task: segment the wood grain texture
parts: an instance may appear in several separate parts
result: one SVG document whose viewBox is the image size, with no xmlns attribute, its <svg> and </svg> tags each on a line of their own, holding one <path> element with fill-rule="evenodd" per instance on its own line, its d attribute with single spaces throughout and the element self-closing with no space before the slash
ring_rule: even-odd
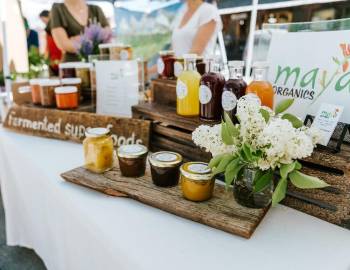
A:
<svg viewBox="0 0 350 270">
<path fill-rule="evenodd" d="M 243 207 L 237 204 L 233 197 L 232 191 L 226 191 L 222 185 L 216 184 L 213 198 L 205 202 L 198 203 L 189 201 L 183 198 L 180 187 L 164 188 L 157 187 L 152 183 L 149 169 L 147 168 L 146 175 L 139 178 L 126 178 L 121 176 L 118 166 L 110 171 L 103 174 L 94 174 L 81 167 L 62 174 L 61 176 L 67 181 L 111 195 L 118 196 L 120 192 L 131 198 L 146 204 L 187 219 L 207 225 L 214 228 L 247 238 L 250 238 L 258 225 L 266 214 L 267 209 L 251 209 Z"/>
<path fill-rule="evenodd" d="M 152 95 L 154 103 L 161 105 L 169 106 L 173 108 L 176 108 L 176 80 L 172 80 L 164 79 L 158 78 L 160 79 L 153 79 L 151 85 Z"/>
</svg>

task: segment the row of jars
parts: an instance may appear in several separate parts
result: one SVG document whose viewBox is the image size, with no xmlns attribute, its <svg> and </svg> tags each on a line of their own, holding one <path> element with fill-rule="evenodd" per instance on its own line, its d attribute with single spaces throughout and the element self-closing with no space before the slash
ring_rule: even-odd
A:
<svg viewBox="0 0 350 270">
<path fill-rule="evenodd" d="M 253 65 L 253 81 L 248 85 L 243 79 L 243 73 L 244 61 L 231 61 L 228 63 L 229 71 L 229 79 L 226 81 L 224 77 L 220 72 L 220 65 L 213 59 L 205 59 L 206 71 L 202 76 L 198 71 L 196 66 L 197 56 L 194 54 L 188 54 L 184 56 L 184 70 L 179 74 L 176 87 L 177 103 L 177 114 L 183 116 L 200 116 L 201 120 L 212 121 L 220 121 L 222 118 L 222 113 L 225 111 L 234 118 L 236 111 L 237 100 L 247 94 L 253 94 L 260 99 L 262 105 L 273 108 L 274 98 L 274 91 L 272 86 L 267 80 L 268 63 L 264 62 L 255 62 Z"/>
<path fill-rule="evenodd" d="M 99 45 L 99 49 L 100 55 L 104 60 L 131 60 L 133 57 L 133 51 L 131 45 L 127 45 L 116 43 L 105 43 Z"/>
<path fill-rule="evenodd" d="M 183 163 L 183 159 L 181 155 L 175 152 L 165 151 L 158 152 L 148 155 L 148 150 L 146 146 L 137 144 L 120 146 L 117 151 L 117 155 L 120 171 L 123 176 L 136 178 L 144 175 L 148 159 L 151 170 L 151 175 L 154 185 L 161 187 L 172 187 L 177 186 L 180 181 L 182 191 L 185 198 L 192 201 L 204 201 L 211 198 L 214 190 L 215 180 L 211 170 L 207 163 L 199 162 L 193 162 Z M 86 169 L 96 173 L 102 173 L 111 169 L 114 165 L 114 151 L 113 140 L 108 129 L 104 128 L 90 128 L 86 130 L 86 138 L 83 143 Z"/>
<path fill-rule="evenodd" d="M 46 107 L 56 107 L 59 109 L 75 109 L 79 106 L 79 102 L 81 98 L 81 78 L 65 78 L 60 80 L 58 79 L 32 79 L 28 82 L 30 83 L 29 90 L 31 94 L 33 104 Z"/>
</svg>

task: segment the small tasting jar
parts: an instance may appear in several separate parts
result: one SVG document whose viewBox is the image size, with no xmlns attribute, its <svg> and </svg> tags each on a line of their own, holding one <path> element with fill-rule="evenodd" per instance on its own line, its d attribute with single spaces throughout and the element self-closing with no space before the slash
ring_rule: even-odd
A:
<svg viewBox="0 0 350 270">
<path fill-rule="evenodd" d="M 209 168 L 207 163 L 199 162 L 189 162 L 182 165 L 180 169 L 181 174 L 180 178 L 183 195 L 187 200 L 198 202 L 207 200 L 212 197 L 215 183 L 214 177 L 210 168 Z"/>
<path fill-rule="evenodd" d="M 85 163 L 85 168 L 93 172 L 98 173 L 102 173 L 109 170 L 113 167 L 114 163 L 114 151 L 113 140 L 110 133 L 109 129 L 103 128 L 87 128 L 85 135 L 86 137 L 83 142 L 84 153 Z"/>
<path fill-rule="evenodd" d="M 55 90 L 56 87 L 60 86 L 60 81 L 57 79 L 41 79 L 43 80 L 39 80 L 40 87 L 41 105 L 45 107 L 53 107 L 56 105 Z"/>
<path fill-rule="evenodd" d="M 63 86 L 59 87 L 55 87 L 56 104 L 58 109 L 64 109 L 62 110 L 69 109 L 75 109 L 77 108 L 79 104 L 78 91 L 77 87 L 73 86 Z"/>
<path fill-rule="evenodd" d="M 67 78 L 72 78 L 76 77 L 76 72 L 74 62 L 68 62 L 64 63 L 60 63 L 59 66 L 59 77 L 60 79 Z"/>
<path fill-rule="evenodd" d="M 79 100 L 83 98 L 82 97 L 81 82 L 82 82 L 81 78 L 65 78 L 61 79 L 61 85 L 64 86 L 73 86 L 77 88 L 78 92 L 78 93 Z"/>
<path fill-rule="evenodd" d="M 151 167 L 152 180 L 155 185 L 161 187 L 170 187 L 178 185 L 180 170 L 179 172 L 179 167 L 181 166 L 183 158 L 180 154 L 173 152 L 166 151 L 157 152 L 152 154 L 149 158 L 149 162 Z"/>
<path fill-rule="evenodd" d="M 122 175 L 126 177 L 142 177 L 145 173 L 148 150 L 146 146 L 141 145 L 137 144 L 133 144 L 131 145 L 123 145 L 118 148 L 117 155 L 118 157 L 120 170 Z"/>
<path fill-rule="evenodd" d="M 102 48 L 108 48 L 110 61 L 111 60 L 131 60 L 132 58 L 132 47 L 129 45 L 120 44 L 116 43 L 110 43 L 108 44 L 103 44 Z"/>
<path fill-rule="evenodd" d="M 176 60 L 176 59 L 174 56 L 174 51 L 169 51 L 171 50 L 167 51 L 160 51 L 159 53 L 160 57 L 157 64 L 158 64 L 157 69 L 158 67 L 158 73 L 162 76 L 166 78 L 173 78 L 174 76 L 174 64 Z"/>
<path fill-rule="evenodd" d="M 108 56 L 108 59 L 110 54 L 109 47 L 110 49 L 110 43 L 102 43 L 104 44 L 99 44 L 99 55 L 103 57 Z"/>
<path fill-rule="evenodd" d="M 81 84 L 82 90 L 86 90 L 86 89 L 90 90 L 91 89 L 90 70 L 92 68 L 92 64 L 91 63 L 79 62 L 72 62 L 75 68 L 76 76 L 74 76 L 81 79 Z"/>
<path fill-rule="evenodd" d="M 41 97 L 40 88 L 39 79 L 31 79 L 29 82 L 31 90 L 32 103 L 35 105 L 41 105 Z"/>
</svg>

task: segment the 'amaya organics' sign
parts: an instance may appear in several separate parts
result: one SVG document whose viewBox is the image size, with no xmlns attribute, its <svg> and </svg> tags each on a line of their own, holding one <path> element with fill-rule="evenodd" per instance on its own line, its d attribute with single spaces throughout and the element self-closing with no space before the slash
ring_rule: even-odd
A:
<svg viewBox="0 0 350 270">
<path fill-rule="evenodd" d="M 270 65 L 269 80 L 273 85 L 276 96 L 276 103 L 285 98 L 295 98 L 295 105 L 289 110 L 303 119 L 308 114 L 315 115 L 321 103 L 326 102 L 344 106 L 345 110 L 340 121 L 350 124 L 350 70 L 349 66 L 350 56 L 350 38 L 346 43 L 346 37 L 350 37 L 350 31 L 345 31 L 315 32 L 289 33 L 273 33 L 268 56 L 268 61 Z"/>
<path fill-rule="evenodd" d="M 150 126 L 150 122 L 141 120 L 133 119 L 104 116 L 89 113 L 79 112 L 66 112 L 55 110 L 32 108 L 20 106 L 14 106 L 8 113 L 4 123 L 4 127 L 15 130 L 19 132 L 39 136 L 80 142 L 84 139 L 86 127 L 106 127 L 110 129 L 116 147 L 125 144 L 143 144 L 148 146 L 149 142 Z"/>
</svg>

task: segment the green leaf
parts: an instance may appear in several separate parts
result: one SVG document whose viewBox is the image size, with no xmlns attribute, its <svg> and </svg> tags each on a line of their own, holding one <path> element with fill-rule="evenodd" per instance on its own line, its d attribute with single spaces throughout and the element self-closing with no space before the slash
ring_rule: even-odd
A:
<svg viewBox="0 0 350 270">
<path fill-rule="evenodd" d="M 224 112 L 224 120 L 226 124 L 227 129 L 229 133 L 230 134 L 232 135 L 230 136 L 237 137 L 239 134 L 239 130 L 233 123 L 230 117 L 227 113 L 228 112 Z"/>
<path fill-rule="evenodd" d="M 283 115 L 282 118 L 283 119 L 287 120 L 292 124 L 294 128 L 299 128 L 303 126 L 303 122 L 300 119 L 293 115 L 288 113 L 287 113 Z"/>
<path fill-rule="evenodd" d="M 301 170 L 302 166 L 298 161 L 295 161 L 295 170 Z"/>
<path fill-rule="evenodd" d="M 263 190 L 270 184 L 273 179 L 273 172 L 274 171 L 270 170 L 266 172 L 259 178 L 258 178 L 254 185 L 253 191 L 256 193 L 257 193 Z"/>
<path fill-rule="evenodd" d="M 225 174 L 225 178 L 226 186 L 228 186 L 232 184 L 233 180 L 235 180 L 237 177 L 238 173 L 242 167 L 243 165 L 239 163 L 240 159 L 239 158 L 235 158 L 237 159 L 232 160 L 226 168 Z"/>
<path fill-rule="evenodd" d="M 284 100 L 283 100 L 276 105 L 275 112 L 277 114 L 279 114 L 285 111 L 294 103 L 294 99 L 286 99 Z"/>
<path fill-rule="evenodd" d="M 321 188 L 329 186 L 329 184 L 328 184 L 322 180 L 316 177 L 310 176 L 302 173 L 298 171 L 295 171 L 291 173 L 290 172 L 289 177 L 293 185 L 297 187 L 302 189 Z"/>
<path fill-rule="evenodd" d="M 287 179 L 285 178 L 281 178 L 277 185 L 275 190 L 272 196 L 272 206 L 275 206 L 281 201 L 285 198 L 287 187 Z"/>
<path fill-rule="evenodd" d="M 221 160 L 217 167 L 215 169 L 214 167 L 213 174 L 215 175 L 221 173 L 225 171 L 227 166 L 234 157 L 234 156 L 227 154 L 225 154 L 225 155 Z"/>
<path fill-rule="evenodd" d="M 339 66 L 340 62 L 336 57 L 332 57 L 333 61 L 337 64 L 338 64 Z"/>
<path fill-rule="evenodd" d="M 217 167 L 220 162 L 225 155 L 226 154 L 219 154 L 221 155 L 214 156 L 210 161 L 208 165 L 211 168 Z"/>
<path fill-rule="evenodd" d="M 282 178 L 286 178 L 287 179 L 289 173 L 290 173 L 295 170 L 296 164 L 296 162 L 292 162 L 294 163 L 286 164 L 281 165 L 280 170 L 280 174 Z"/>
<path fill-rule="evenodd" d="M 267 110 L 263 109 L 260 109 L 260 112 L 263 117 L 264 118 L 266 123 L 268 122 L 270 118 L 270 114 Z"/>
<path fill-rule="evenodd" d="M 253 160 L 252 149 L 248 144 L 244 143 L 242 148 L 244 152 L 245 156 L 247 159 L 247 161 L 251 162 Z"/>
<path fill-rule="evenodd" d="M 233 145 L 234 142 L 232 136 L 231 136 L 227 127 L 227 124 L 223 122 L 221 125 L 221 135 L 223 142 L 227 145 Z"/>
</svg>

